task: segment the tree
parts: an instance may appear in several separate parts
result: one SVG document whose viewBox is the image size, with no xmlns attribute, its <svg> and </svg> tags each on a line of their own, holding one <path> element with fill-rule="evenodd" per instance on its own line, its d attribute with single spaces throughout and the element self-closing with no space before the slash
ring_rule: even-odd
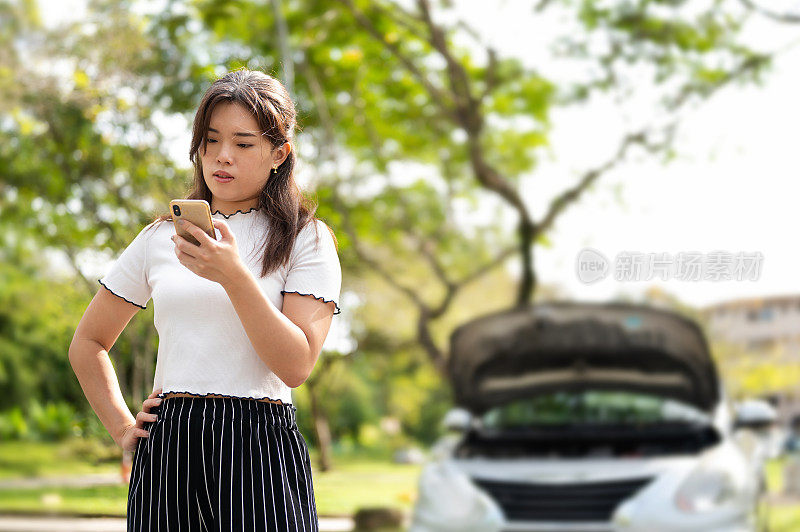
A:
<svg viewBox="0 0 800 532">
<path fill-rule="evenodd" d="M 49 251 L 57 252 L 71 268 L 75 286 L 89 296 L 101 288 L 96 279 L 85 276 L 81 263 L 83 253 L 107 245 L 117 254 L 152 216 L 151 208 L 182 192 L 176 166 L 162 150 L 163 137 L 155 123 L 154 109 L 136 101 L 137 90 L 148 83 L 147 73 L 162 65 L 147 57 L 151 45 L 127 10 L 103 10 L 100 5 L 93 18 L 64 27 L 47 28 L 42 24 L 35 2 L 0 2 L 0 81 L 2 122 L 0 126 L 0 160 L 3 170 L 0 180 L 0 233 L 4 243 L 0 253 L 7 264 L 27 265 L 30 278 L 38 280 L 36 289 L 4 276 L 5 288 L 48 296 L 64 310 L 70 308 L 73 332 L 81 313 L 73 305 L 75 292 L 56 290 L 46 259 Z M 152 327 L 142 327 L 138 320 L 125 331 L 112 355 L 125 397 L 135 405 L 149 394 L 154 346 Z M 71 376 L 66 356 L 70 338 L 50 348 L 63 352 L 62 364 Z M 58 65 L 69 64 L 67 74 L 59 74 Z"/>
<path fill-rule="evenodd" d="M 379 279 L 398 296 L 394 319 L 378 322 L 355 316 L 360 351 L 381 335 L 413 339 L 440 373 L 445 372 L 447 335 L 452 325 L 487 310 L 487 305 L 527 304 L 540 294 L 534 264 L 536 246 L 548 245 L 549 231 L 602 177 L 633 154 L 670 158 L 672 135 L 682 114 L 731 83 L 755 81 L 770 63 L 770 54 L 751 50 L 736 39 L 748 16 L 762 16 L 746 8 L 747 2 L 715 1 L 703 12 L 692 12 L 688 1 L 625 0 L 600 4 L 586 0 L 541 1 L 532 13 L 532 22 L 556 14 L 568 16 L 575 30 L 552 43 L 557 58 L 585 64 L 588 76 L 565 80 L 552 76 L 546 63 L 533 68 L 482 44 L 480 33 L 453 18 L 452 3 L 345 0 L 268 4 L 243 0 L 226 3 L 170 1 L 163 11 L 140 17 L 131 9 L 135 2 L 91 1 L 89 19 L 64 30 L 44 31 L 28 3 L 4 2 L 2 67 L 3 112 L 11 114 L 10 127 L 1 130 L 0 160 L 7 171 L 2 180 L 2 228 L 47 247 L 65 250 L 81 280 L 78 253 L 107 241 L 118 250 L 150 216 L 149 208 L 181 193 L 183 171 L 168 159 L 156 121 L 175 113 L 189 118 L 206 84 L 228 69 L 249 65 L 283 77 L 292 85 L 303 127 L 297 148 L 320 204 L 318 214 L 337 230 L 346 290 L 358 290 L 361 278 Z M 612 96 L 623 101 L 637 90 L 647 90 L 658 112 L 623 134 L 606 160 L 580 174 L 536 217 L 517 188 L 521 176 L 534 171 L 548 143 L 552 110 Z M 482 281 L 504 279 L 499 267 L 512 258 L 520 260 L 522 275 L 516 287 L 475 291 Z M 33 69 L 32 57 L 73 60 L 67 80 Z M 503 224 L 507 212 L 517 218 L 516 231 L 510 235 Z M 468 210 L 493 212 L 488 221 L 470 219 Z M 480 55 L 460 44 L 467 40 L 484 49 Z M 398 163 L 405 163 L 407 175 L 398 175 Z M 470 289 L 480 294 L 463 302 Z"/>
<path fill-rule="evenodd" d="M 749 12 L 716 2 L 700 13 L 686 2 L 662 1 L 576 2 L 539 2 L 536 17 L 560 8 L 581 28 L 555 43 L 559 57 L 589 64 L 592 76 L 559 83 L 547 76 L 547 64 L 533 70 L 515 58 L 503 58 L 487 47 L 483 63 L 456 41 L 471 37 L 480 41 L 479 33 L 460 22 L 448 25 L 437 21 L 444 15 L 453 18 L 452 3 L 415 0 L 413 8 L 402 2 L 339 0 L 335 5 L 325 2 L 284 4 L 280 19 L 254 2 L 196 4 L 197 11 L 181 10 L 180 20 L 166 13 L 159 24 L 190 26 L 190 19 L 203 22 L 203 41 L 218 46 L 212 60 L 233 67 L 242 64 L 277 70 L 279 57 L 292 56 L 295 92 L 304 110 L 306 129 L 318 151 L 314 164 L 321 200 L 334 226 L 344 229 L 343 250 L 355 272 L 368 267 L 411 302 L 417 315 L 416 338 L 440 372 L 444 372 L 447 354 L 433 339 L 432 324 L 450 311 L 457 292 L 514 256 L 523 263 L 515 305 L 526 305 L 533 298 L 537 284 L 533 260 L 535 245 L 544 243 L 558 218 L 608 172 L 636 150 L 668 158 L 673 136 L 681 112 L 733 82 L 752 81 L 769 65 L 770 55 L 751 50 L 736 38 Z M 649 83 L 657 113 L 623 135 L 606 161 L 582 173 L 576 181 L 551 200 L 545 213 L 536 218 L 515 187 L 521 174 L 535 169 L 540 149 L 547 145 L 551 109 L 582 104 L 598 94 L 613 93 L 621 98 Z M 468 228 L 455 216 L 456 206 L 467 203 L 476 207 L 497 198 L 519 219 L 514 240 L 504 233 L 498 216 L 489 226 Z M 421 178 L 398 186 L 390 169 L 396 161 L 426 165 Z M 437 288 L 420 290 L 418 282 L 403 275 L 414 259 L 425 264 Z M 285 24 L 288 28 L 289 54 L 267 35 Z M 647 78 L 627 83 L 625 75 L 648 66 Z M 603 43 L 597 52 L 591 40 Z"/>
</svg>

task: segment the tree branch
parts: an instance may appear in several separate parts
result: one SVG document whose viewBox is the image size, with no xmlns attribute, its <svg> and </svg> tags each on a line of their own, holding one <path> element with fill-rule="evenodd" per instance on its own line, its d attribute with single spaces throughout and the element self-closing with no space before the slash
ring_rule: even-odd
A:
<svg viewBox="0 0 800 532">
<path fill-rule="evenodd" d="M 618 164 L 624 157 L 630 145 L 637 142 L 642 143 L 645 139 L 645 133 L 641 131 L 626 135 L 617 150 L 614 156 L 600 166 L 586 171 L 576 185 L 564 191 L 551 201 L 546 214 L 536 226 L 536 235 L 546 233 L 552 226 L 556 218 L 572 203 L 578 200 L 583 193 L 602 175 Z"/>
<path fill-rule="evenodd" d="M 800 14 L 788 13 L 779 13 L 762 7 L 751 0 L 739 0 L 745 7 L 773 20 L 784 23 L 795 24 L 800 23 Z"/>
<path fill-rule="evenodd" d="M 427 90 L 434 102 L 437 102 L 448 115 L 453 115 L 453 110 L 446 105 L 449 100 L 446 94 L 436 87 L 433 84 L 427 77 L 399 48 L 395 43 L 387 42 L 384 36 L 364 14 L 354 6 L 352 0 L 338 0 L 342 3 L 346 5 L 357 22 L 371 35 L 385 46 Z"/>
<path fill-rule="evenodd" d="M 425 302 L 421 300 L 413 289 L 400 283 L 376 260 L 369 255 L 362 245 L 350 216 L 350 211 L 338 192 L 338 187 L 334 186 L 330 188 L 333 207 L 341 214 L 344 229 L 350 239 L 353 251 L 362 263 L 366 265 L 378 274 L 387 284 L 406 296 L 418 308 L 417 333 L 418 340 L 439 373 L 444 375 L 446 360 L 444 353 L 438 347 L 433 340 L 430 331 L 431 310 Z M 312 96 L 317 107 L 321 110 L 320 119 L 329 123 L 323 125 L 327 145 L 335 146 L 334 128 L 332 123 L 333 117 L 328 107 L 321 90 L 312 90 Z M 304 60 L 301 67 L 309 81 L 309 85 L 320 87 L 319 82 L 312 68 Z M 337 154 L 335 149 L 328 149 L 328 159 L 336 163 Z"/>
<path fill-rule="evenodd" d="M 754 70 L 771 60 L 772 56 L 768 54 L 754 54 L 745 60 L 735 69 L 729 72 L 719 81 L 712 87 L 708 89 L 708 93 L 712 93 L 727 85 L 742 75 L 749 71 Z M 701 86 L 697 84 L 687 83 L 675 97 L 667 103 L 667 107 L 672 110 L 679 108 L 687 101 L 690 96 L 702 90 Z"/>
<path fill-rule="evenodd" d="M 551 4 L 552 0 L 539 0 L 535 6 L 534 7 L 534 12 L 539 13 L 545 10 Z"/>
<path fill-rule="evenodd" d="M 490 48 L 487 50 L 488 56 L 488 63 L 486 71 L 485 86 L 483 91 L 480 96 L 481 103 L 490 94 L 494 91 L 497 85 L 497 53 L 494 48 Z"/>
<path fill-rule="evenodd" d="M 352 244 L 353 251 L 361 263 L 371 269 L 391 287 L 406 297 L 417 309 L 417 342 L 421 345 L 436 368 L 444 375 L 446 363 L 445 353 L 434 343 L 430 328 L 432 320 L 440 317 L 449 309 L 455 296 L 462 287 L 478 278 L 505 261 L 516 252 L 516 246 L 503 250 L 497 257 L 455 282 L 448 278 L 446 271 L 434 255 L 431 242 L 421 241 L 415 234 L 410 233 L 418 243 L 418 248 L 423 256 L 431 265 L 437 276 L 446 288 L 446 294 L 438 304 L 432 307 L 420 298 L 414 286 L 407 286 L 395 278 L 392 273 L 382 266 L 381 261 L 371 256 L 362 243 L 350 215 L 350 210 L 334 185 L 331 196 L 333 207 L 342 215 L 342 225 Z M 325 101 L 323 90 L 313 69 L 307 62 L 303 61 L 297 65 L 311 88 L 312 97 L 318 110 L 325 138 L 324 144 L 333 146 L 335 142 L 335 133 L 333 125 L 336 119 Z M 335 148 L 326 151 L 329 160 L 336 162 L 337 154 Z M 401 204 L 405 204 L 402 194 L 398 192 Z"/>
<path fill-rule="evenodd" d="M 452 91 L 456 105 L 456 115 L 463 128 L 478 134 L 483 126 L 482 118 L 478 110 L 479 103 L 471 92 L 469 78 L 462 64 L 453 56 L 448 47 L 444 30 L 433 22 L 428 0 L 417 0 L 417 4 L 422 14 L 423 19 L 428 27 L 430 34 L 429 42 L 440 54 L 445 60 Z"/>
<path fill-rule="evenodd" d="M 286 20 L 282 10 L 282 3 L 278 0 L 272 0 L 272 5 L 276 23 L 278 41 L 281 52 L 282 60 L 283 81 L 289 93 L 294 95 L 294 63 L 289 46 L 288 28 Z"/>
<path fill-rule="evenodd" d="M 585 173 L 576 186 L 567 190 L 551 201 L 548 211 L 536 227 L 536 235 L 546 233 L 552 226 L 556 218 L 569 204 L 574 202 L 584 193 L 587 188 L 603 174 L 618 164 L 624 157 L 626 151 L 632 144 L 638 144 L 653 152 L 661 150 L 671 144 L 678 121 L 677 117 L 661 129 L 666 135 L 665 140 L 658 142 L 652 142 L 648 139 L 647 130 L 642 130 L 626 135 L 617 150 L 616 154 L 604 164 Z M 707 95 L 716 92 L 747 72 L 760 66 L 772 58 L 768 55 L 753 55 L 708 90 Z M 689 96 L 693 93 L 693 85 L 686 85 L 668 107 L 677 114 L 680 108 L 686 104 Z"/>
</svg>

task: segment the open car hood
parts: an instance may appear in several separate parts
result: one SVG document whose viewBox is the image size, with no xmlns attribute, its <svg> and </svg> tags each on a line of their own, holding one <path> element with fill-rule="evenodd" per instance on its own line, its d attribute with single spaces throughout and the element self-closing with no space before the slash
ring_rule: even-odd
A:
<svg viewBox="0 0 800 532">
<path fill-rule="evenodd" d="M 518 398 L 561 390 L 602 389 L 637 391 L 680 400 L 708 412 L 721 400 L 718 377 L 705 337 L 696 323 L 673 312 L 635 304 L 614 303 L 550 302 L 507 310 L 479 317 L 456 328 L 450 336 L 451 349 L 447 368 L 457 404 L 477 414 Z"/>
</svg>

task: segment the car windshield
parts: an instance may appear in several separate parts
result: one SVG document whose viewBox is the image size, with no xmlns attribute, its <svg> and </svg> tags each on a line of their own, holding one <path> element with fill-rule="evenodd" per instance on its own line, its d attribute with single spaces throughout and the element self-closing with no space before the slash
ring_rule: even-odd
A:
<svg viewBox="0 0 800 532">
<path fill-rule="evenodd" d="M 559 392 L 517 400 L 489 410 L 481 418 L 483 427 L 487 429 L 507 429 L 522 428 L 538 425 L 593 424 L 641 424 L 675 422 L 708 422 L 707 414 L 689 405 L 671 399 L 639 393 L 623 391 L 599 391 Z"/>
</svg>

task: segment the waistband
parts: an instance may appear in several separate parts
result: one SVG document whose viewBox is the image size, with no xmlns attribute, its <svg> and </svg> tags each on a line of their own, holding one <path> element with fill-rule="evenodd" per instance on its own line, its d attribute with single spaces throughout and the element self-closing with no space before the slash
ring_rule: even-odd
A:
<svg viewBox="0 0 800 532">
<path fill-rule="evenodd" d="M 296 407 L 291 404 L 279 404 L 238 397 L 199 397 L 170 397 L 163 399 L 161 404 L 150 408 L 150 413 L 157 414 L 159 421 L 175 418 L 190 419 L 201 419 L 206 421 L 225 420 L 245 420 L 253 422 L 259 421 L 264 424 L 283 427 L 291 429 L 296 428 Z M 167 394 L 159 394 L 160 397 Z"/>
</svg>

